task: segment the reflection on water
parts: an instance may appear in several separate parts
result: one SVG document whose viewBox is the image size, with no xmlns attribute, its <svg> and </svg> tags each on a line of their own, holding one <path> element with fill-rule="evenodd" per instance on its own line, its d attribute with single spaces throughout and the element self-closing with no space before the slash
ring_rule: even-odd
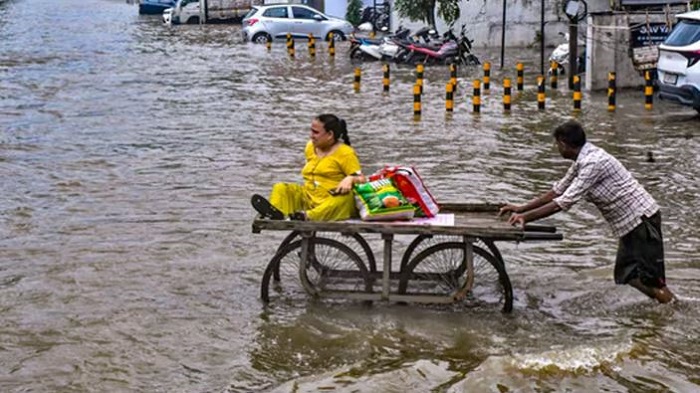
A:
<svg viewBox="0 0 700 393">
<path fill-rule="evenodd" d="M 594 207 L 584 203 L 549 220 L 566 234 L 564 242 L 500 244 L 514 288 L 514 313 L 507 316 L 449 307 L 302 303 L 263 308 L 258 298 L 261 274 L 284 233 L 250 234 L 250 193 L 266 193 L 273 182 L 299 179 L 310 119 L 320 112 L 334 112 L 345 118 L 366 173 L 390 162 L 415 165 L 439 201 L 523 201 L 546 189 L 564 173 L 568 164 L 556 155 L 549 131 L 561 121 L 572 117 L 570 95 L 564 86 L 551 94 L 546 111 L 538 112 L 532 83 L 539 55 L 531 50 L 511 50 L 504 70 L 493 69 L 491 92 L 484 95 L 481 116 L 470 113 L 470 82 L 481 74 L 479 69 L 461 69 L 455 114 L 444 116 L 444 84 L 450 76 L 446 69 L 427 68 L 422 121 L 412 122 L 412 69 L 393 66 L 391 95 L 381 95 L 381 66 L 364 63 L 361 94 L 352 93 L 353 70 L 341 42 L 335 62 L 328 59 L 322 47 L 313 61 L 300 49 L 295 60 L 288 59 L 280 42 L 268 53 L 265 48 L 241 43 L 237 25 L 162 27 L 157 17 L 138 16 L 136 7 L 117 0 L 0 0 L 0 306 L 1 390 L 142 391 L 312 391 L 333 387 L 338 391 L 695 391 L 700 383 L 695 337 L 700 333 L 698 251 L 698 118 L 694 114 L 662 102 L 645 112 L 640 90 L 619 93 L 617 113 L 608 113 L 604 94 L 584 94 L 583 112 L 575 116 L 588 128 L 590 139 L 620 158 L 658 200 L 663 209 L 668 281 L 683 301 L 673 306 L 656 306 L 631 289 L 613 285 L 612 268 L 616 243 Z M 519 61 L 525 61 L 528 91 L 514 97 L 512 115 L 502 114 L 499 82 Z M 498 51 L 478 53 L 495 64 Z M 397 239 L 404 248 L 410 239 Z"/>
</svg>

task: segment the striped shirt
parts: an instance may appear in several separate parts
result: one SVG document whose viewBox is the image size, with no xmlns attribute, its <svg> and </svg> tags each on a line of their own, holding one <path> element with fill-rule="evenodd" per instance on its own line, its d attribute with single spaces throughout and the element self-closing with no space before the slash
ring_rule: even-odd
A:
<svg viewBox="0 0 700 393">
<path fill-rule="evenodd" d="M 576 160 L 570 167 L 564 177 L 554 185 L 552 189 L 557 196 L 553 201 L 563 210 L 567 210 L 582 198 L 594 204 L 600 211 L 611 227 L 613 234 L 618 237 L 624 236 L 642 222 L 641 217 L 645 216 L 650 217 L 659 210 L 657 203 L 647 191 L 635 180 L 631 174 L 618 160 L 602 149 L 592 144 L 587 142 L 581 149 Z"/>
</svg>

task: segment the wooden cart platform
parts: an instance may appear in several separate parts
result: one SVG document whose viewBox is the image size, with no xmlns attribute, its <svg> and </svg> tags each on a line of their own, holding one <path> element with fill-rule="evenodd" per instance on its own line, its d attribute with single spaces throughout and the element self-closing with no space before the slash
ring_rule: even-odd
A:
<svg viewBox="0 0 700 393">
<path fill-rule="evenodd" d="M 323 298 L 336 298 L 369 301 L 385 301 L 435 303 L 453 303 L 455 294 L 461 290 L 468 295 L 462 301 L 476 307 L 501 307 L 504 312 L 512 311 L 512 289 L 503 258 L 495 243 L 501 241 L 550 241 L 563 239 L 554 226 L 528 225 L 522 228 L 512 226 L 497 215 L 500 204 L 480 204 L 444 203 L 437 219 L 418 219 L 402 222 L 367 222 L 356 220 L 325 222 L 255 219 L 253 225 L 253 233 L 270 230 L 291 232 L 283 241 L 266 267 L 261 286 L 261 298 L 265 303 L 305 295 Z M 414 235 L 415 237 L 402 254 L 399 270 L 392 271 L 393 244 L 395 235 Z M 378 270 L 373 250 L 365 238 L 369 234 L 379 234 L 382 240 L 382 268 Z"/>
</svg>

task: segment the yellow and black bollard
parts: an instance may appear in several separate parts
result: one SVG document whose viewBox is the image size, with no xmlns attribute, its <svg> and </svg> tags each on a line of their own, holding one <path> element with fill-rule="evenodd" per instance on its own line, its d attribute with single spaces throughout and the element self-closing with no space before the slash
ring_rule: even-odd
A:
<svg viewBox="0 0 700 393">
<path fill-rule="evenodd" d="M 291 58 L 294 58 L 295 56 L 295 42 L 291 36 L 292 35 L 288 33 L 287 36 L 287 47 L 288 53 Z"/>
<path fill-rule="evenodd" d="M 356 67 L 354 71 L 354 81 L 353 85 L 355 93 L 359 93 L 360 92 L 361 74 L 361 69 L 360 67 Z"/>
<path fill-rule="evenodd" d="M 457 88 L 457 68 L 456 64 L 452 63 L 454 64 L 450 64 L 450 81 L 453 85 L 453 93 L 455 93 Z"/>
<path fill-rule="evenodd" d="M 271 51 L 271 47 L 272 41 L 270 37 L 266 42 L 266 45 L 267 51 Z"/>
<path fill-rule="evenodd" d="M 310 57 L 315 58 L 316 53 L 315 40 L 313 34 L 309 33 L 308 49 Z"/>
<path fill-rule="evenodd" d="M 616 108 L 616 76 L 615 72 L 609 72 L 608 77 L 608 112 L 614 112 Z"/>
<path fill-rule="evenodd" d="M 652 110 L 653 106 L 653 83 L 651 77 L 650 71 L 645 71 L 645 109 Z"/>
<path fill-rule="evenodd" d="M 538 95 L 537 93 L 538 109 L 540 110 L 544 110 L 545 108 L 545 80 L 544 76 L 540 75 L 537 77 L 537 81 Z"/>
<path fill-rule="evenodd" d="M 383 64 L 383 92 L 387 94 L 390 90 L 390 67 L 388 63 Z"/>
<path fill-rule="evenodd" d="M 413 88 L 413 95 L 414 99 L 413 100 L 414 120 L 418 120 L 420 119 L 422 110 L 421 105 L 421 88 L 422 87 L 417 84 L 415 84 Z"/>
<path fill-rule="evenodd" d="M 503 101 L 504 107 L 504 111 L 509 112 L 510 112 L 511 108 L 511 94 L 512 96 L 511 87 L 511 82 L 510 78 L 505 78 L 503 82 L 504 92 Z"/>
<path fill-rule="evenodd" d="M 517 86 L 517 91 L 523 91 L 524 87 L 524 67 L 523 63 L 517 63 L 516 68 L 517 74 L 517 78 L 516 82 Z"/>
<path fill-rule="evenodd" d="M 473 112 L 476 113 L 480 113 L 481 101 L 481 82 L 479 79 L 475 79 L 473 83 L 473 96 L 472 100 L 473 106 Z"/>
<path fill-rule="evenodd" d="M 485 93 L 489 91 L 490 89 L 490 74 L 491 66 L 490 62 L 485 62 L 483 66 L 484 75 L 483 82 L 483 89 Z"/>
<path fill-rule="evenodd" d="M 556 61 L 552 61 L 550 65 L 550 85 L 552 89 L 557 89 L 558 87 L 558 74 L 559 66 L 557 62 Z"/>
<path fill-rule="evenodd" d="M 573 107 L 575 112 L 577 112 L 581 111 L 581 101 L 582 97 L 581 88 L 581 83 L 580 78 L 578 75 L 574 75 L 576 76 L 573 76 L 573 86 L 574 90 L 573 95 Z"/>
<path fill-rule="evenodd" d="M 452 82 L 448 82 L 446 85 L 446 112 L 450 113 L 453 112 L 454 106 L 454 95 L 453 97 L 454 86 Z"/>
<path fill-rule="evenodd" d="M 334 35 L 332 32 L 328 34 L 329 39 L 328 48 L 329 56 L 332 58 L 334 58 L 335 54 L 335 42 Z"/>
<path fill-rule="evenodd" d="M 416 85 L 420 86 L 421 95 L 423 93 L 424 75 L 424 65 L 419 63 L 416 67 Z"/>
</svg>

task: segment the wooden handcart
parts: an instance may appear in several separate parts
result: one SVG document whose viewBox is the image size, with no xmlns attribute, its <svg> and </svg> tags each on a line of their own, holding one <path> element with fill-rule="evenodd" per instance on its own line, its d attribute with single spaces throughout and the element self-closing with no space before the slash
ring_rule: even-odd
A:
<svg viewBox="0 0 700 393">
<path fill-rule="evenodd" d="M 266 303 L 274 301 L 289 301 L 302 296 L 378 301 L 433 303 L 453 303 L 455 294 L 461 290 L 468 295 L 462 301 L 474 307 L 497 307 L 508 313 L 512 310 L 513 294 L 505 263 L 495 242 L 508 241 L 522 242 L 527 241 L 561 240 L 562 236 L 553 226 L 527 225 L 523 228 L 513 227 L 497 216 L 499 205 L 485 204 L 441 203 L 441 218 L 448 217 L 447 223 L 434 220 L 383 223 L 354 220 L 326 222 L 254 219 L 252 232 L 259 233 L 264 230 L 292 231 L 282 242 L 265 269 L 261 287 L 261 298 Z M 410 235 L 415 236 L 403 252 L 398 270 L 392 270 L 392 253 L 395 235 Z M 371 246 L 365 238 L 369 234 L 381 235 L 382 263 L 379 269 Z"/>
</svg>

